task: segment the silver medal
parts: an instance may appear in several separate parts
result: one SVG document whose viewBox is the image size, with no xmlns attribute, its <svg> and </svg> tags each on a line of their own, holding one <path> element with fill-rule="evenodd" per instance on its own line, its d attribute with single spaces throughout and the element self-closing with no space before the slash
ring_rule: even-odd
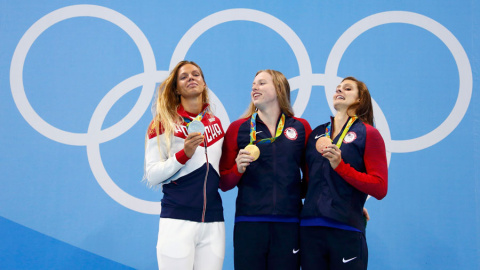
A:
<svg viewBox="0 0 480 270">
<path fill-rule="evenodd" d="M 187 130 L 188 134 L 195 133 L 195 132 L 199 132 L 203 135 L 205 131 L 205 127 L 202 122 L 198 121 L 199 120 L 195 120 L 191 122 L 190 123 L 187 128 Z"/>
</svg>

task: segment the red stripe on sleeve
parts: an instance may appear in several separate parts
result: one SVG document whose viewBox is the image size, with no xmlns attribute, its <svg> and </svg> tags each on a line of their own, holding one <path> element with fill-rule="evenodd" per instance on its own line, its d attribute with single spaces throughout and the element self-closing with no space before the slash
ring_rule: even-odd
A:
<svg viewBox="0 0 480 270">
<path fill-rule="evenodd" d="M 227 191 L 234 188 L 240 180 L 242 174 L 238 172 L 237 166 L 235 160 L 238 154 L 239 150 L 237 141 L 238 133 L 240 126 L 244 121 L 238 120 L 231 124 L 227 130 L 224 139 L 222 151 L 222 156 L 220 160 L 220 174 L 221 178 L 220 181 L 219 186 L 222 191 Z"/>
<path fill-rule="evenodd" d="M 310 124 L 304 119 L 302 118 L 292 117 L 295 119 L 301 122 L 303 125 L 304 126 L 306 135 L 305 136 L 305 145 L 307 144 L 308 138 L 310 135 L 312 131 Z"/>
<path fill-rule="evenodd" d="M 293 117 L 302 123 L 304 127 L 305 131 L 305 144 L 304 142 L 305 147 L 303 150 L 301 165 L 302 175 L 302 198 L 305 198 L 308 186 L 309 177 L 308 176 L 308 168 L 306 165 L 305 155 L 306 147 L 308 140 L 309 137 L 312 131 L 310 124 L 309 124 L 305 119 Z"/>
<path fill-rule="evenodd" d="M 374 197 L 379 200 L 383 199 L 386 196 L 388 187 L 388 169 L 385 146 L 383 139 L 377 129 L 365 123 L 366 129 L 366 137 L 364 157 L 364 161 L 366 169 L 366 173 L 359 172 L 342 160 L 335 170 L 347 182 L 359 190 Z"/>
</svg>

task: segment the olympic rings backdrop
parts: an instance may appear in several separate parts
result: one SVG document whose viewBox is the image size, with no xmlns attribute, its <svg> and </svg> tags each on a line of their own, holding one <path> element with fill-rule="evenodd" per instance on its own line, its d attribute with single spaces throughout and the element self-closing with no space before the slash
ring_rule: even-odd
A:
<svg viewBox="0 0 480 270">
<path fill-rule="evenodd" d="M 366 204 L 372 220 L 368 223 L 369 269 L 480 269 L 480 141 L 479 75 L 479 1 L 275 1 L 89 1 L 0 1 L 0 86 L 0 133 L 1 145 L 0 168 L 0 269 L 155 269 L 160 191 L 148 188 L 142 181 L 145 131 L 152 117 L 150 107 L 155 88 L 179 60 L 186 59 L 196 61 L 203 68 L 217 115 L 221 118 L 225 130 L 247 108 L 253 75 L 260 69 L 275 69 L 285 74 L 293 87 L 292 100 L 296 115 L 308 120 L 313 128 L 327 121 L 332 113 L 332 96 L 336 85 L 345 76 L 354 76 L 366 82 L 374 100 L 376 125 L 386 142 L 389 165 L 389 193 L 383 201 L 369 199 Z M 233 227 L 236 189 L 222 194 L 226 222 L 226 253 L 224 269 L 233 269 Z"/>
</svg>

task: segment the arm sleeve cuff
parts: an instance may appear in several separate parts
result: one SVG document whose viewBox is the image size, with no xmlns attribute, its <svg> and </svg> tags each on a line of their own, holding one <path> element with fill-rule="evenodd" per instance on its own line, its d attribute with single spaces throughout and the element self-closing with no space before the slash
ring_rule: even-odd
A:
<svg viewBox="0 0 480 270">
<path fill-rule="evenodd" d="M 190 158 L 186 156 L 186 155 L 183 149 L 181 150 L 175 154 L 175 156 L 178 162 L 182 164 L 182 165 L 186 165 L 185 164 Z"/>
</svg>

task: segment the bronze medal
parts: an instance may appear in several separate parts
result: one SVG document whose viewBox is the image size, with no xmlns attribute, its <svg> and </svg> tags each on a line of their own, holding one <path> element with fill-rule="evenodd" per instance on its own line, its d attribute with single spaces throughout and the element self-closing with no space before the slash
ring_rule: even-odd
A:
<svg viewBox="0 0 480 270">
<path fill-rule="evenodd" d="M 320 137 L 316 142 L 316 148 L 319 153 L 329 145 L 333 144 L 332 143 L 331 139 L 327 137 Z"/>
</svg>

